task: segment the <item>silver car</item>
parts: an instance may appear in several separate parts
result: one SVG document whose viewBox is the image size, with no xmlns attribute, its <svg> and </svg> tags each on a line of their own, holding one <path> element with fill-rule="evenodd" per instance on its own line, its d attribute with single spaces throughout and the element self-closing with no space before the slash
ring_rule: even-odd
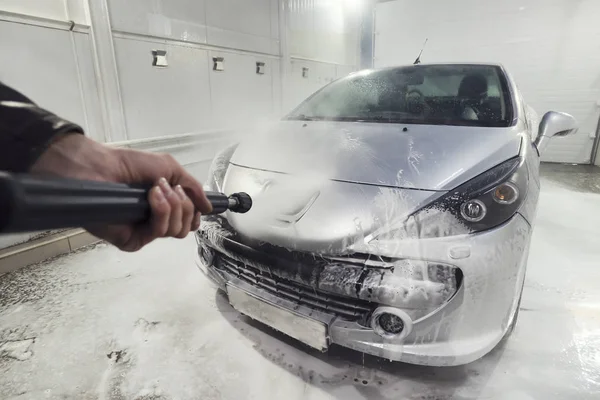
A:
<svg viewBox="0 0 600 400">
<path fill-rule="evenodd" d="M 199 268 L 224 292 L 235 309 L 322 352 L 335 344 L 391 360 L 434 366 L 449 366 L 469 363 L 485 355 L 512 331 L 517 319 L 540 188 L 539 174 L 540 156 L 551 137 L 569 135 L 577 130 L 575 120 L 568 114 L 549 112 L 538 122 L 534 111 L 527 106 L 512 78 L 501 65 L 457 64 L 406 66 L 357 72 L 324 87 L 280 121 L 222 151 L 213 161 L 207 189 L 230 193 L 243 191 L 253 196 L 254 206 L 247 214 L 228 214 L 204 218 L 197 234 Z"/>
</svg>

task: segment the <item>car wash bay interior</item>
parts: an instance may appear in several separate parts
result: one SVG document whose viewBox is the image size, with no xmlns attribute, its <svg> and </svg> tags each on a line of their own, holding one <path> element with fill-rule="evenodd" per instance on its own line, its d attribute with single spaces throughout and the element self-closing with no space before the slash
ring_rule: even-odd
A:
<svg viewBox="0 0 600 400">
<path fill-rule="evenodd" d="M 600 110 L 600 28 L 595 20 L 600 4 L 592 0 L 433 1 L 400 0 L 375 3 L 358 0 L 151 0 L 0 0 L 0 80 L 19 89 L 43 106 L 84 126 L 91 138 L 114 145 L 170 153 L 202 180 L 213 156 L 221 148 L 283 114 L 323 85 L 360 68 L 413 63 L 427 38 L 422 62 L 501 62 L 513 74 L 528 102 L 542 115 L 550 109 L 574 114 L 581 126 L 578 135 L 553 141 L 543 158 L 541 195 L 519 320 L 512 338 L 486 357 L 465 367 L 435 368 L 393 363 L 336 348 L 322 355 L 236 313 L 198 271 L 194 263 L 195 239 L 158 241 L 136 254 L 121 253 L 78 230 L 0 237 L 0 387 L 0 399 L 147 399 L 331 398 L 384 399 L 590 399 L 600 397 L 600 177 L 597 133 Z"/>
</svg>

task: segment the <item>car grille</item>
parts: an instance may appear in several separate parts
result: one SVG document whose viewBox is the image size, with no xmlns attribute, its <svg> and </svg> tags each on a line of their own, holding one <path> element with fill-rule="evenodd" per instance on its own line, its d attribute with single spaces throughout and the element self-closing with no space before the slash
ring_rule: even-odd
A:
<svg viewBox="0 0 600 400">
<path fill-rule="evenodd" d="M 248 283 L 261 288 L 274 295 L 313 309 L 340 317 L 346 320 L 358 322 L 364 324 L 370 314 L 376 307 L 375 303 L 353 298 L 334 295 L 299 284 L 295 282 L 268 274 L 256 268 L 244 264 L 220 254 L 215 264 L 216 267 Z"/>
</svg>

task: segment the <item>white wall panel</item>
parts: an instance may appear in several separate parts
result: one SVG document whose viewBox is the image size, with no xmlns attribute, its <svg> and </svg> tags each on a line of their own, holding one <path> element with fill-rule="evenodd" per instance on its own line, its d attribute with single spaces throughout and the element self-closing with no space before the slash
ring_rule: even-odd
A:
<svg viewBox="0 0 600 400">
<path fill-rule="evenodd" d="M 87 0 L 66 0 L 66 11 L 68 20 L 72 20 L 79 24 L 90 25 L 90 17 L 88 5 Z"/>
<path fill-rule="evenodd" d="M 279 46 L 277 40 L 266 37 L 258 36 L 210 26 L 207 29 L 207 43 L 216 46 L 234 49 L 247 50 L 260 53 L 271 54 L 278 54 L 279 50 Z"/>
<path fill-rule="evenodd" d="M 273 32 L 271 25 L 271 0 L 207 0 L 207 20 L 211 26 L 252 35 L 277 38 L 277 31 Z"/>
<path fill-rule="evenodd" d="M 118 71 L 129 139 L 137 139 L 202 131 L 211 127 L 211 108 L 209 92 L 207 51 L 184 46 L 169 45 L 162 43 L 120 38 L 115 38 L 115 47 Z M 165 50 L 169 66 L 165 68 L 152 67 L 152 50 Z"/>
<path fill-rule="evenodd" d="M 329 0 L 327 1 L 316 1 L 314 9 L 314 29 L 315 41 L 309 44 L 311 47 L 316 59 L 330 61 L 342 64 L 349 64 L 353 65 L 357 64 L 358 58 L 359 21 L 357 18 L 359 14 L 355 9 L 350 7 L 352 3 L 346 0 Z"/>
<path fill-rule="evenodd" d="M 82 126 L 94 138 L 102 138 L 100 114 L 97 107 L 98 99 L 94 86 L 95 79 L 88 35 L 30 25 L 6 22 L 0 22 L 0 37 L 11 40 L 0 40 L 0 80 L 23 93 L 42 107 Z M 76 58 L 70 35 L 74 35 L 77 51 Z M 79 59 L 79 73 L 77 60 Z M 81 81 L 78 77 L 81 72 Z"/>
<path fill-rule="evenodd" d="M 269 0 L 270 6 L 270 12 L 269 10 L 270 19 L 271 37 L 277 39 L 279 45 L 280 44 L 282 33 L 282 28 L 285 28 L 285 24 L 280 24 L 280 13 L 284 18 L 284 6 L 282 0 Z M 276 54 L 280 54 L 279 50 Z"/>
<path fill-rule="evenodd" d="M 87 11 L 87 5 L 86 0 L 0 0 L 0 11 L 5 11 L 25 15 L 61 21 L 72 20 L 80 24 L 89 25 L 89 15 Z"/>
<path fill-rule="evenodd" d="M 210 85 L 213 121 L 215 126 L 221 128 L 240 127 L 245 129 L 249 125 L 256 124 L 273 119 L 278 116 L 273 101 L 273 83 L 272 78 L 274 71 L 279 71 L 279 61 L 271 58 L 249 55 L 244 55 L 219 51 L 210 51 Z M 212 71 L 212 57 L 224 57 L 225 71 Z M 260 75 L 256 73 L 256 62 L 265 62 L 265 75 Z"/>
<path fill-rule="evenodd" d="M 552 141 L 541 159 L 548 161 L 582 163 L 589 162 L 593 141 L 591 137 L 596 130 L 599 115 L 600 85 L 600 26 L 596 23 L 600 10 L 600 2 L 593 0 L 551 0 L 509 0 L 502 2 L 463 0 L 444 2 L 432 0 L 398 0 L 377 5 L 376 18 L 375 67 L 413 63 L 426 37 L 429 41 L 422 57 L 422 62 L 501 62 L 512 73 L 526 99 L 540 115 L 551 110 L 569 112 L 577 118 L 581 127 L 579 134 L 566 138 Z"/>
<path fill-rule="evenodd" d="M 207 23 L 208 27 L 207 40 L 209 44 L 224 47 L 247 50 L 264 53 L 279 54 L 279 46 L 278 39 L 279 35 L 277 15 L 277 9 L 273 9 L 272 0 L 209 0 L 206 5 Z"/>
<path fill-rule="evenodd" d="M 272 54 L 279 54 L 277 6 L 273 4 L 274 0 L 129 0 L 109 0 L 109 9 L 112 26 L 115 31 L 153 36 L 243 50 Z"/>
<path fill-rule="evenodd" d="M 292 59 L 289 65 L 289 74 L 285 79 L 285 83 L 288 88 L 283 106 L 282 114 L 289 112 L 314 93 L 326 85 L 338 79 L 346 76 L 352 72 L 356 71 L 357 67 L 350 65 L 343 65 L 296 59 Z M 308 68 L 308 77 L 303 78 L 303 68 Z"/>
<path fill-rule="evenodd" d="M 206 43 L 206 29 L 205 0 L 108 0 L 110 17 L 113 30 L 124 32 L 155 36 L 190 42 Z"/>
<path fill-rule="evenodd" d="M 288 0 L 288 12 L 287 18 L 289 30 L 288 42 L 290 54 L 297 57 L 348 65 L 355 65 L 358 61 L 358 49 L 360 10 L 350 6 L 353 2 L 341 0 L 318 0 L 314 1 Z"/>
<path fill-rule="evenodd" d="M 295 108 L 304 100 L 321 88 L 336 79 L 337 75 L 336 69 L 336 65 L 327 63 L 321 63 L 312 61 L 308 61 L 293 59 L 289 70 L 291 71 L 290 75 L 286 78 L 289 89 L 288 93 L 288 97 L 285 102 L 284 108 L 284 112 L 288 112 Z M 303 68 L 308 68 L 308 77 L 303 77 Z"/>
<path fill-rule="evenodd" d="M 27 15 L 63 21 L 67 19 L 65 9 L 65 0 L 0 0 L 0 10 L 5 11 Z"/>
<path fill-rule="evenodd" d="M 287 43 L 289 48 L 289 53 L 293 55 L 302 56 L 309 58 L 316 56 L 311 50 L 311 45 L 314 41 L 314 20 L 313 9 L 306 4 L 297 0 L 287 0 L 287 13 L 286 17 L 287 21 L 288 39 Z"/>
<path fill-rule="evenodd" d="M 90 137 L 101 142 L 105 142 L 105 130 L 107 129 L 102 118 L 101 107 L 101 101 L 99 95 L 99 83 L 96 78 L 94 59 L 92 48 L 91 37 L 87 34 L 79 34 L 75 33 L 73 36 L 77 57 L 78 68 L 80 76 L 81 94 L 81 99 L 84 109 L 86 118 L 85 122 L 86 130 L 86 134 Z"/>
<path fill-rule="evenodd" d="M 358 69 L 354 66 L 348 65 L 336 65 L 336 79 L 338 79 L 346 76 L 353 72 L 354 72 Z"/>
<path fill-rule="evenodd" d="M 273 65 L 270 69 L 272 85 L 273 117 L 281 117 L 283 114 L 283 93 L 282 62 L 279 58 L 278 60 L 269 61 L 273 63 Z"/>
</svg>

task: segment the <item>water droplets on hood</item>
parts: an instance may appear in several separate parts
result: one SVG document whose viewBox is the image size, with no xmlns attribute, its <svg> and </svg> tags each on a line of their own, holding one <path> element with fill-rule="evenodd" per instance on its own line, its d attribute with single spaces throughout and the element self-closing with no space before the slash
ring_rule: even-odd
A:
<svg viewBox="0 0 600 400">
<path fill-rule="evenodd" d="M 421 174 L 418 168 L 420 162 L 423 157 L 423 154 L 419 152 L 414 149 L 414 140 L 411 136 L 409 139 L 408 146 L 409 150 L 408 159 L 408 164 L 411 169 L 417 174 Z"/>
<path fill-rule="evenodd" d="M 282 222 L 287 222 L 285 218 L 300 217 L 303 210 L 307 205 L 314 201 L 321 191 L 326 189 L 332 183 L 327 177 L 313 171 L 307 171 L 307 173 L 291 175 L 278 174 L 267 179 L 260 180 L 262 189 L 254 194 L 252 212 L 248 212 L 247 217 L 258 223 L 276 223 L 279 219 Z M 294 223 L 298 221 L 292 220 L 288 221 Z"/>
<path fill-rule="evenodd" d="M 437 194 L 426 190 L 412 191 L 421 186 L 413 181 L 429 173 L 422 170 L 424 157 L 414 136 L 404 132 L 402 126 L 389 129 L 379 124 L 370 124 L 366 130 L 365 124 L 351 124 L 326 121 L 288 121 L 269 128 L 240 144 L 231 161 L 233 165 L 225 181 L 226 191 L 247 191 L 253 198 L 253 209 L 245 215 L 229 215 L 230 222 L 247 237 L 290 248 L 332 254 L 350 250 L 353 245 L 369 241 L 381 233 L 396 240 L 419 237 L 419 230 L 416 224 L 406 226 L 407 218 L 418 209 L 428 204 Z"/>
</svg>

